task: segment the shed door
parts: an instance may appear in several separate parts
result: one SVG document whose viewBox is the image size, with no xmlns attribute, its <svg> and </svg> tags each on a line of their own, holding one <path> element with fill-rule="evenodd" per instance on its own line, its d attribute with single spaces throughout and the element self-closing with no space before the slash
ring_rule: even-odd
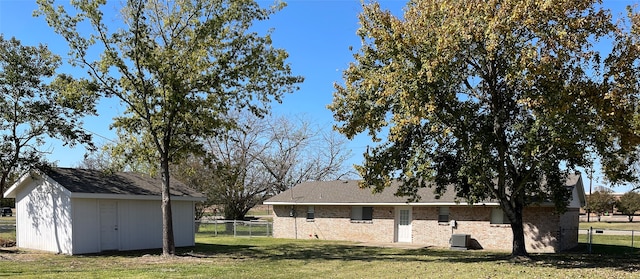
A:
<svg viewBox="0 0 640 279">
<path fill-rule="evenodd" d="M 399 242 L 405 242 L 412 243 L 412 231 L 411 220 L 412 222 L 411 213 L 411 207 L 400 207 L 396 209 L 396 241 Z"/>
<path fill-rule="evenodd" d="M 100 245 L 101 251 L 112 250 L 118 250 L 118 233 L 117 210 L 117 201 L 99 201 L 100 227 Z"/>
</svg>

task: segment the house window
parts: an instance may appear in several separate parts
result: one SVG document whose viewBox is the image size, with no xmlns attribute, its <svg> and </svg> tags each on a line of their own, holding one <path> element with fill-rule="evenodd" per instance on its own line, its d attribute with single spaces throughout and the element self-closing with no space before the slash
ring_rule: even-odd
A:
<svg viewBox="0 0 640 279">
<path fill-rule="evenodd" d="M 498 208 L 493 208 L 491 211 L 491 216 L 490 223 L 493 224 L 510 224 L 510 222 L 508 218 L 502 209 Z"/>
<path fill-rule="evenodd" d="M 307 213 L 307 221 L 313 221 L 315 217 L 314 216 L 314 206 L 308 206 Z"/>
<path fill-rule="evenodd" d="M 372 222 L 372 218 L 373 208 L 371 207 L 352 206 L 351 222 L 359 222 L 361 221 L 366 222 Z"/>
<path fill-rule="evenodd" d="M 448 223 L 449 221 L 449 207 L 440 207 L 439 209 L 438 218 L 438 222 L 441 223 Z"/>
</svg>

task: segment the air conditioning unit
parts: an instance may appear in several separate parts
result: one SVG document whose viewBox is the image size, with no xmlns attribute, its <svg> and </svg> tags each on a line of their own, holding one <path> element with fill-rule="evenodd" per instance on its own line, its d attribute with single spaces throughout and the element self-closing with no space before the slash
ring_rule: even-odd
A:
<svg viewBox="0 0 640 279">
<path fill-rule="evenodd" d="M 464 249 L 464 250 L 468 249 L 469 239 L 470 241 L 470 235 L 466 234 L 453 234 L 451 237 L 450 242 L 452 250 L 453 249 Z"/>
</svg>

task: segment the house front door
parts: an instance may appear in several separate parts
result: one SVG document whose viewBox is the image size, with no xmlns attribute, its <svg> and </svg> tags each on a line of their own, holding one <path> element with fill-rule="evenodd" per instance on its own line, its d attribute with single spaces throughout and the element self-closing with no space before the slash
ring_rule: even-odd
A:
<svg viewBox="0 0 640 279">
<path fill-rule="evenodd" d="M 118 233 L 117 210 L 117 201 L 100 201 L 99 204 L 100 230 L 100 250 L 103 251 L 114 250 L 118 250 Z"/>
<path fill-rule="evenodd" d="M 411 207 L 396 207 L 396 217 L 395 219 L 396 227 L 395 231 L 396 235 L 396 242 L 403 242 L 412 243 L 412 228 L 411 224 L 412 220 L 412 212 Z"/>
</svg>

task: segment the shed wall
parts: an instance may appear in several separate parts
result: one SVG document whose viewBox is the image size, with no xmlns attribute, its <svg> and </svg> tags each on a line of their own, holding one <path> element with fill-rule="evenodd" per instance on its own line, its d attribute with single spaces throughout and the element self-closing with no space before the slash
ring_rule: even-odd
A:
<svg viewBox="0 0 640 279">
<path fill-rule="evenodd" d="M 119 208 L 120 238 L 121 250 L 136 250 L 162 247 L 162 214 L 160 201 L 145 201 L 125 200 L 117 202 Z M 174 239 L 176 247 L 194 246 L 195 242 L 194 219 L 195 221 L 194 208 L 194 203 L 190 201 L 172 201 L 172 211 L 173 219 Z"/>
<path fill-rule="evenodd" d="M 70 203 L 68 192 L 58 184 L 51 180 L 42 180 L 33 180 L 23 188 L 23 190 L 16 194 L 16 237 L 18 247 L 31 249 L 70 254 L 72 251 L 72 237 Z"/>
<path fill-rule="evenodd" d="M 162 218 L 160 201 L 154 200 L 114 200 L 117 206 L 118 240 L 118 250 L 130 250 L 153 249 L 162 247 Z M 100 245 L 100 230 L 99 207 L 100 199 L 73 199 L 74 213 L 74 245 L 73 254 L 96 253 L 104 250 Z M 195 246 L 194 216 L 193 201 L 172 201 L 172 208 L 175 246 L 180 247 Z"/>
<path fill-rule="evenodd" d="M 154 248 L 162 248 L 162 222 L 161 205 L 160 201 L 126 201 L 122 200 L 118 202 L 118 214 L 120 245 L 120 250 L 134 250 Z M 173 212 L 174 219 L 180 218 L 178 213 Z"/>
<path fill-rule="evenodd" d="M 95 199 L 72 199 L 73 205 L 72 209 L 74 225 L 73 226 L 73 254 L 95 253 L 101 251 L 100 244 L 100 229 L 99 208 Z"/>
<path fill-rule="evenodd" d="M 175 217 L 173 219 L 173 223 L 175 238 L 175 245 L 178 247 L 187 247 L 195 245 L 195 202 L 189 201 L 172 201 L 172 210 Z"/>
</svg>

